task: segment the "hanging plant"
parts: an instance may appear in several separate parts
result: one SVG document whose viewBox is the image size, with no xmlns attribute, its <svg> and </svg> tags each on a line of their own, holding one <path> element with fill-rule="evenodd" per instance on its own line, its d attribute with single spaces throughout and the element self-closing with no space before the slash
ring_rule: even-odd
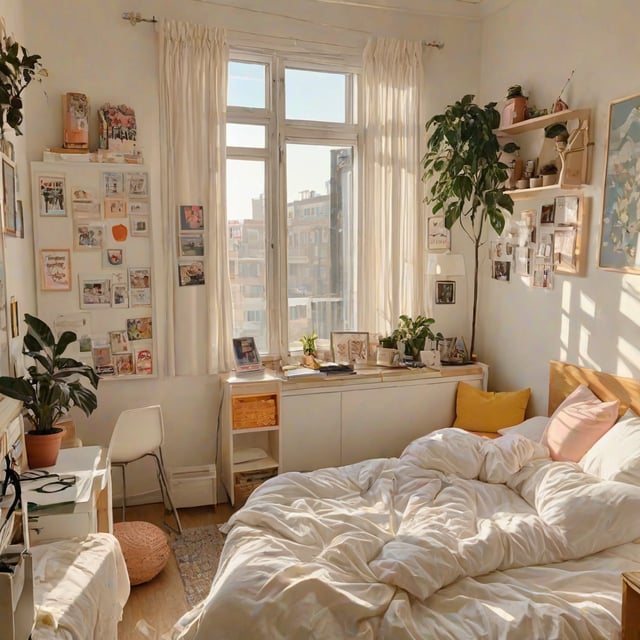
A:
<svg viewBox="0 0 640 640">
<path fill-rule="evenodd" d="M 30 55 L 24 47 L 7 34 L 4 19 L 0 17 L 0 135 L 4 134 L 6 125 L 13 129 L 17 135 L 23 135 L 20 129 L 23 119 L 23 106 L 22 93 L 33 80 L 46 76 L 47 72 L 42 66 L 40 55 Z"/>
</svg>

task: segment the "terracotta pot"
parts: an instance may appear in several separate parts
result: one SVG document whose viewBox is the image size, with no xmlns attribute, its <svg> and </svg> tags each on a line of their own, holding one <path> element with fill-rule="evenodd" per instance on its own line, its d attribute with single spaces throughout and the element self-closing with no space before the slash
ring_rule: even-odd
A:
<svg viewBox="0 0 640 640">
<path fill-rule="evenodd" d="M 309 354 L 304 354 L 302 362 L 303 366 L 309 367 L 313 367 L 315 363 L 315 360 L 313 355 Z"/>
<path fill-rule="evenodd" d="M 62 440 L 64 434 L 64 430 L 59 428 L 55 428 L 52 433 L 43 434 L 31 431 L 25 434 L 25 444 L 28 464 L 30 469 L 52 466 L 56 464 Z"/>
</svg>

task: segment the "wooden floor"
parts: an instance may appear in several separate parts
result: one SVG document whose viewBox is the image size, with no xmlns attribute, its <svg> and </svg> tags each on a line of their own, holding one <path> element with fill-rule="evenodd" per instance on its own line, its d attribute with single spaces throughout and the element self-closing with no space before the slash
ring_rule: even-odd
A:
<svg viewBox="0 0 640 640">
<path fill-rule="evenodd" d="M 130 596 L 124 611 L 123 619 L 119 626 L 119 640 L 141 640 L 145 637 L 135 628 L 139 621 L 143 620 L 158 632 L 158 637 L 170 630 L 174 623 L 188 608 L 184 595 L 183 586 L 177 567 L 175 559 L 172 554 L 165 569 L 155 578 L 147 583 L 132 587 Z M 219 504 L 215 509 L 211 506 L 180 509 L 179 512 L 183 528 L 189 528 L 227 521 L 234 509 L 227 503 Z M 173 518 L 170 513 L 165 516 L 163 505 L 159 503 L 150 505 L 128 506 L 126 516 L 128 521 L 139 520 L 147 521 L 161 526 L 164 517 L 173 526 Z M 114 522 L 121 521 L 121 509 L 114 508 Z"/>
</svg>

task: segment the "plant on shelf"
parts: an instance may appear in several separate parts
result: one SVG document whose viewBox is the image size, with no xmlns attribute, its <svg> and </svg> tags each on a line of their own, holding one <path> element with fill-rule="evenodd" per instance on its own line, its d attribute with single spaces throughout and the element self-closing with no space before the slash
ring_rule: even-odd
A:
<svg viewBox="0 0 640 640">
<path fill-rule="evenodd" d="M 544 134 L 546 138 L 555 139 L 556 147 L 557 151 L 562 151 L 566 148 L 569 137 L 569 133 L 565 123 L 555 123 L 544 128 Z"/>
<path fill-rule="evenodd" d="M 25 376 L 0 376 L 0 393 L 4 395 L 22 402 L 23 414 L 32 429 L 25 435 L 40 438 L 54 435 L 57 442 L 54 461 L 49 464 L 55 464 L 63 430 L 55 425 L 73 406 L 78 406 L 88 417 L 97 407 L 97 397 L 93 390 L 81 382 L 85 377 L 93 388 L 97 390 L 99 379 L 93 367 L 63 355 L 69 345 L 77 340 L 76 333 L 69 331 L 62 332 L 57 342 L 51 329 L 45 322 L 34 316 L 25 313 L 24 319 L 28 329 L 23 340 L 23 354 L 36 362 L 28 367 Z M 30 467 L 50 466 L 41 462 L 33 464 L 29 452 L 29 438 L 27 446 Z"/>
<path fill-rule="evenodd" d="M 427 123 L 425 129 L 430 136 L 427 143 L 427 150 L 422 160 L 423 181 L 431 182 L 425 202 L 433 204 L 432 214 L 445 213 L 445 226 L 450 229 L 459 221 L 461 228 L 474 244 L 474 276 L 470 356 L 474 355 L 478 298 L 479 256 L 480 246 L 485 243 L 489 224 L 499 236 L 505 227 L 505 212 L 511 214 L 513 210 L 513 199 L 504 192 L 503 186 L 508 177 L 507 165 L 501 161 L 501 152 L 514 153 L 519 146 L 511 142 L 502 148 L 494 131 L 500 125 L 500 115 L 493 102 L 481 107 L 473 102 L 474 95 L 465 95 L 461 100 L 447 107 L 444 113 L 432 117 Z"/>
<path fill-rule="evenodd" d="M 23 118 L 22 107 L 23 109 L 22 93 L 34 79 L 47 75 L 46 70 L 42 67 L 40 55 L 29 55 L 26 49 L 7 34 L 4 19 L 0 17 L 0 137 L 4 134 L 5 124 L 14 130 L 18 136 L 23 134 L 20 128 Z"/>
<path fill-rule="evenodd" d="M 540 170 L 540 175 L 544 176 L 545 175 L 556 175 L 558 172 L 558 168 L 556 164 L 554 163 L 548 163 L 544 165 L 543 165 Z"/>
<path fill-rule="evenodd" d="M 414 319 L 406 315 L 400 315 L 398 326 L 393 335 L 396 336 L 397 343 L 403 342 L 405 346 L 405 355 L 411 357 L 416 361 L 420 361 L 420 352 L 425 350 L 426 343 L 427 339 L 436 343 L 444 339 L 443 335 L 439 331 L 436 335 L 430 327 L 435 323 L 434 319 L 419 315 Z"/>
</svg>

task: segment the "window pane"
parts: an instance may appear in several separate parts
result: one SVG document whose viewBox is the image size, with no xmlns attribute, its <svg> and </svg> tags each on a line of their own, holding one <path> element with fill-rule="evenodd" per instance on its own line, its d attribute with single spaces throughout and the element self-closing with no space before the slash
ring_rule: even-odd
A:
<svg viewBox="0 0 640 640">
<path fill-rule="evenodd" d="M 346 75 L 339 73 L 331 73 L 292 69 L 285 69 L 285 115 L 287 119 L 345 123 L 345 113 Z"/>
<path fill-rule="evenodd" d="M 266 104 L 265 89 L 266 84 L 265 81 L 266 67 L 264 64 L 230 61 L 228 67 L 228 86 L 227 105 L 232 106 L 258 108 L 265 108 Z"/>
<path fill-rule="evenodd" d="M 354 330 L 355 307 L 354 300 L 355 285 L 354 281 L 355 235 L 353 204 L 353 147 L 341 147 L 300 144 L 287 144 L 287 208 L 288 326 L 290 350 L 300 349 L 298 341 L 303 335 L 316 331 L 323 345 L 328 346 L 331 331 Z"/>
<path fill-rule="evenodd" d="M 265 148 L 266 130 L 265 126 L 261 125 L 239 124 L 235 123 L 227 123 L 226 128 L 227 146 L 234 147 Z"/>
<path fill-rule="evenodd" d="M 268 352 L 268 327 L 266 309 L 266 268 L 265 203 L 264 199 L 265 187 L 265 166 L 262 160 L 238 160 L 228 159 L 227 164 L 227 212 L 229 269 L 232 295 L 233 317 L 233 337 L 254 336 L 259 352 Z"/>
</svg>

